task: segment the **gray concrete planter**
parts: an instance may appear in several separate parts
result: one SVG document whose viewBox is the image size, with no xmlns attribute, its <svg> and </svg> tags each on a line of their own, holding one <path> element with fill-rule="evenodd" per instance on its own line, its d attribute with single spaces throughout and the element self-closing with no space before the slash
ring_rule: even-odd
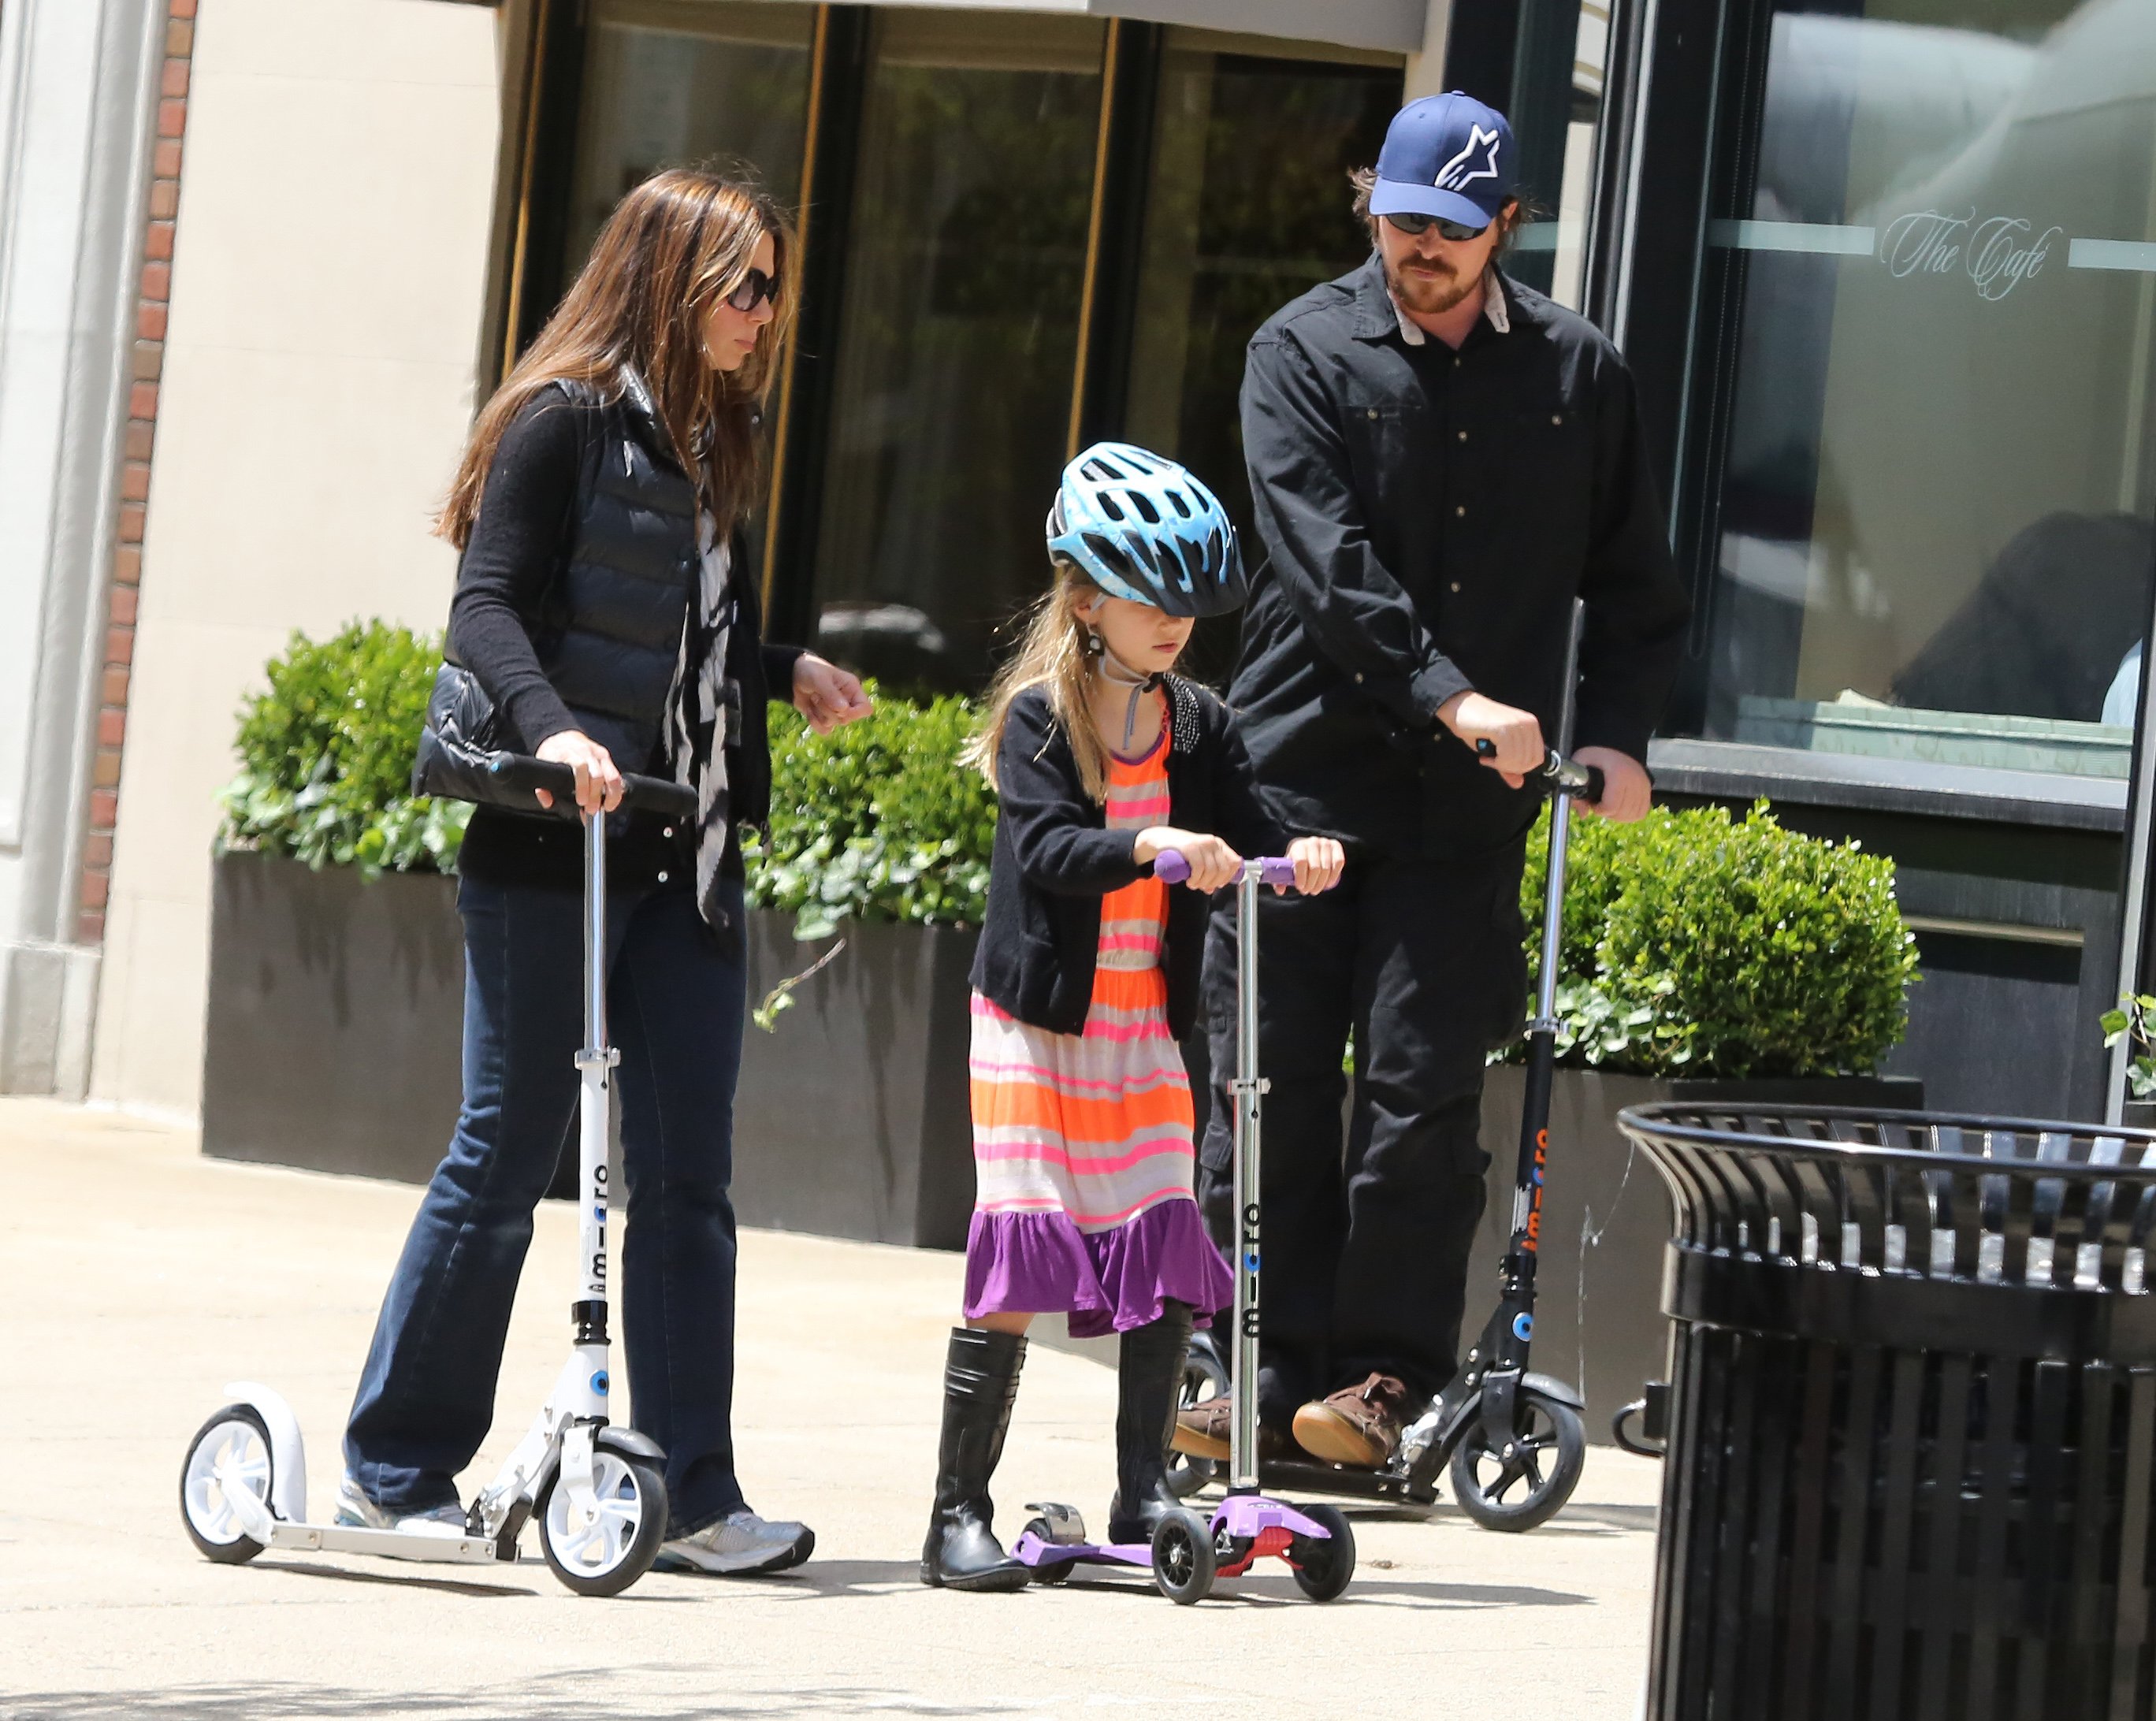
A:
<svg viewBox="0 0 2156 1721">
<path fill-rule="evenodd" d="M 1776 1081 L 1667 1081 L 1580 1069 L 1559 1069 L 1553 1090 L 1538 1270 L 1534 1366 L 1580 1389 L 1587 1400 L 1589 1438 L 1609 1443 L 1610 1419 L 1620 1407 L 1639 1396 L 1644 1382 L 1664 1377 L 1668 1323 L 1660 1312 L 1663 1261 L 1671 1234 L 1671 1209 L 1660 1175 L 1615 1127 L 1616 1113 L 1625 1107 L 1669 1100 L 1720 1100 L 1813 1105 L 1862 1105 L 1916 1110 L 1922 1106 L 1922 1083 L 1905 1078 L 1830 1078 Z M 1482 1111 L 1482 1146 L 1491 1157 L 1488 1202 L 1471 1266 L 1464 1344 L 1471 1341 L 1494 1302 L 1497 1271 L 1509 1230 L 1524 1076 L 1522 1068 L 1504 1065 L 1490 1071 Z"/>
<path fill-rule="evenodd" d="M 736 1117 L 736 1203 L 743 1224 L 901 1245 L 949 1249 L 963 1248 L 974 1197 L 968 1078 L 969 972 L 978 934 L 945 928 L 855 922 L 842 928 L 845 948 L 830 964 L 798 987 L 770 1032 L 747 1027 Z M 752 1006 L 781 981 L 807 968 L 838 940 L 802 944 L 793 938 L 791 917 L 759 911 L 751 916 L 749 970 Z"/>
<path fill-rule="evenodd" d="M 311 869 L 260 854 L 228 853 L 215 860 L 203 1117 L 203 1151 L 213 1156 L 424 1183 L 450 1140 L 459 1100 L 463 962 L 453 880 L 435 875 L 388 874 L 369 883 L 353 868 Z M 968 986 L 976 933 L 897 926 L 852 926 L 839 958 L 801 988 L 771 1034 L 748 1027 L 737 1111 L 735 1197 L 742 1223 L 885 1242 L 947 1248 L 962 1247 L 973 1197 L 967 1078 Z M 830 948 L 794 942 L 789 916 L 752 912 L 748 955 L 751 1002 Z"/>
<path fill-rule="evenodd" d="M 214 860 L 203 1105 L 203 1152 L 213 1156 L 424 1183 L 446 1150 L 459 1107 L 463 963 L 453 880 L 434 874 L 386 874 L 370 884 L 352 867 L 326 867 L 319 872 L 286 859 L 234 851 Z"/>
</svg>

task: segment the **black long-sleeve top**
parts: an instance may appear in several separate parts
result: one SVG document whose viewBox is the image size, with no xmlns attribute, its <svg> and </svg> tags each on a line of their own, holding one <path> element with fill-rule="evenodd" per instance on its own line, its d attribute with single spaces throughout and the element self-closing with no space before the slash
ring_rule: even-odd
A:
<svg viewBox="0 0 2156 1721">
<path fill-rule="evenodd" d="M 1105 809 L 1086 793 L 1070 747 L 1043 691 L 1034 687 L 1013 700 L 996 757 L 999 815 L 993 850 L 987 912 L 970 983 L 999 1009 L 1032 1025 L 1072 1035 L 1082 1032 L 1093 992 L 1103 896 L 1137 881 L 1148 869 L 1135 860 L 1136 830 L 1106 827 Z M 1250 763 L 1229 710 L 1194 683 L 1169 679 L 1169 826 L 1220 837 L 1247 858 L 1281 853 L 1286 839 L 1259 799 Z M 1188 1031 L 1197 1011 L 1209 898 L 1180 886 L 1170 891 L 1164 944 L 1169 1026 L 1178 1039 Z"/>
<path fill-rule="evenodd" d="M 459 565 L 447 632 L 450 655 L 475 675 L 526 752 L 578 724 L 547 679 L 532 638 L 537 619 L 577 527 L 576 510 L 585 448 L 603 433 L 602 413 L 550 390 L 518 414 L 501 438 Z M 581 830 L 572 820 L 482 805 L 473 812 L 459 859 L 459 873 L 490 881 L 581 890 L 583 860 Z M 686 824 L 641 813 L 616 815 L 609 825 L 608 881 L 613 889 L 691 888 L 694 876 L 694 837 Z M 729 655 L 752 654 L 761 669 L 753 690 L 790 688 L 798 649 L 761 644 L 754 593 L 742 577 L 737 542 L 737 607 Z M 651 759 L 614 761 L 624 771 L 671 775 L 656 749 Z M 740 873 L 738 841 L 730 843 L 722 870 Z M 730 756 L 729 778 L 741 786 L 744 773 Z M 758 765 L 757 782 L 767 781 L 767 767 Z"/>
<path fill-rule="evenodd" d="M 1643 444 L 1630 377 L 1611 345 L 1589 323 L 1504 277 L 1504 331 L 1480 317 L 1457 352 L 1434 338 L 1408 340 L 1374 256 L 1364 268 L 1296 300 L 1262 326 L 1249 347 L 1241 413 L 1257 525 L 1269 560 L 1255 581 L 1231 696 L 1267 803 L 1285 823 L 1392 852 L 1466 860 L 1500 851 L 1532 823 L 1538 797 L 1510 789 L 1435 719 L 1439 706 L 1466 690 L 1534 712 L 1554 739 L 1573 599 L 1587 605 L 1573 745 L 1610 747 L 1641 760 L 1676 671 L 1688 611 Z"/>
</svg>

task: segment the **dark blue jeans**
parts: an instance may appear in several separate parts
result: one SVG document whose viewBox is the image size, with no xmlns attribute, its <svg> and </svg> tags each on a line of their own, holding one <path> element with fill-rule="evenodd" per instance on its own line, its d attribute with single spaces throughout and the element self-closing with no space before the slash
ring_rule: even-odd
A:
<svg viewBox="0 0 2156 1721">
<path fill-rule="evenodd" d="M 466 956 L 462 1108 L 454 1138 L 425 1194 L 383 1303 L 345 1438 L 346 1463 L 367 1496 L 395 1512 L 418 1512 L 457 1498 L 456 1475 L 470 1463 L 489 1429 L 511 1306 L 540 1200 L 574 1124 L 579 1085 L 572 1056 L 582 1042 L 582 897 L 562 891 L 465 881 L 458 890 Z M 618 1287 L 634 1425 L 666 1450 L 671 1536 L 689 1533 L 742 1507 L 732 1436 L 737 1226 L 730 1198 L 732 1112 L 744 1025 L 746 971 L 709 938 L 687 891 L 613 894 L 608 902 L 608 1027 L 621 1056 L 616 1082 L 627 1200 Z M 742 909 L 737 882 L 729 899 L 737 918 Z"/>
</svg>

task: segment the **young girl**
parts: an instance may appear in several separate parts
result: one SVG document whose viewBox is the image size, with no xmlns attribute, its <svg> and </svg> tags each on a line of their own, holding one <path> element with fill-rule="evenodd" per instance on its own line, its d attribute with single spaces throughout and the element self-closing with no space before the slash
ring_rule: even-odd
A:
<svg viewBox="0 0 2156 1721">
<path fill-rule="evenodd" d="M 1194 1313 L 1227 1305 L 1233 1282 L 1193 1199 L 1192 1097 L 1177 1045 L 1196 1012 L 1208 894 L 1238 876 L 1242 855 L 1274 852 L 1281 837 L 1259 804 L 1246 757 L 1224 706 L 1191 683 L 1169 675 L 1198 619 L 1239 607 L 1245 586 L 1234 531 L 1215 497 L 1180 465 L 1127 444 L 1101 444 L 1068 466 L 1047 530 L 1056 581 L 991 692 L 988 718 L 968 756 L 996 785 L 1001 799 L 985 926 L 974 968 L 971 1072 L 978 1198 L 968 1238 L 964 1321 L 950 1336 L 936 1500 L 921 1569 L 923 1583 L 971 1590 L 1015 1590 L 1030 1575 L 994 1538 L 988 1485 L 1002 1450 L 1033 1317 L 1064 1313 L 1075 1337 L 1121 1333 L 1116 1490 L 1106 1526 L 1111 1542 L 1142 1541 L 1175 1499 L 1166 1482 L 1166 1454 Z M 1301 838 L 1288 847 L 1301 891 L 1337 882 L 1342 851 L 1330 838 Z M 1171 850 L 1189 863 L 1188 890 L 1154 880 L 1152 861 Z"/>
</svg>

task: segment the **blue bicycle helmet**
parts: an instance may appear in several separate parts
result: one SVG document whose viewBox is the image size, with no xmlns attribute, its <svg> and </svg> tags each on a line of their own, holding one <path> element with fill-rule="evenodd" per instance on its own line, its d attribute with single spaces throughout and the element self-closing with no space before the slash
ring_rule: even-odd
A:
<svg viewBox="0 0 2156 1721">
<path fill-rule="evenodd" d="M 1220 502 L 1204 484 L 1178 463 L 1132 444 L 1103 441 L 1086 450 L 1067 466 L 1046 526 L 1050 556 L 1072 563 L 1108 595 L 1156 607 L 1172 615 L 1204 617 L 1229 613 L 1245 603 L 1247 584 L 1237 536 Z"/>
</svg>

